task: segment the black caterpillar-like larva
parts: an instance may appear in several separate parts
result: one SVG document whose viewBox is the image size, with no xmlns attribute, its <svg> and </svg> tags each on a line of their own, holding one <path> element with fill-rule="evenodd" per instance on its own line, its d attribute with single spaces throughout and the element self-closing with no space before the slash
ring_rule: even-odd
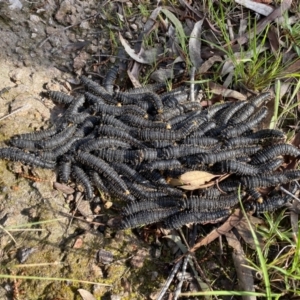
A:
<svg viewBox="0 0 300 300">
<path fill-rule="evenodd" d="M 71 173 L 72 159 L 67 155 L 65 155 L 61 157 L 58 163 L 58 176 L 60 181 L 64 183 L 66 183 L 69 181 Z"/>
<path fill-rule="evenodd" d="M 235 126 L 227 128 L 220 133 L 226 138 L 230 138 L 235 137 L 241 135 L 257 125 L 259 123 L 267 116 L 268 110 L 266 107 L 262 107 L 258 112 L 253 115 L 250 119 L 244 122 L 236 124 Z"/>
<path fill-rule="evenodd" d="M 279 130 L 270 129 L 256 130 L 267 113 L 267 108 L 263 106 L 270 98 L 270 93 L 264 93 L 242 102 L 226 102 L 205 108 L 198 102 L 188 102 L 189 92 L 186 86 L 161 94 L 155 92 L 164 88 L 165 84 L 157 84 L 120 92 L 114 90 L 114 82 L 118 74 L 118 67 L 114 66 L 108 72 L 103 82 L 104 87 L 82 75 L 81 82 L 85 90 L 77 93 L 75 97 L 58 92 L 49 92 L 54 102 L 64 105 L 65 111 L 50 129 L 15 136 L 8 142 L 12 147 L 0 149 L 0 158 L 45 168 L 57 169 L 59 181 L 68 184 L 71 176 L 86 189 L 86 200 L 101 191 L 108 196 L 132 203 L 124 209 L 123 228 L 129 228 L 162 221 L 171 216 L 166 222 L 170 228 L 178 228 L 188 223 L 200 223 L 213 222 L 231 213 L 231 209 L 239 205 L 238 195 L 248 194 L 243 201 L 250 197 L 263 205 L 253 204 L 258 212 L 269 209 L 269 196 L 260 196 L 259 188 L 272 186 L 276 188 L 270 194 L 274 195 L 273 208 L 281 207 L 282 202 L 275 197 L 278 193 L 277 186 L 299 180 L 300 170 L 283 170 L 284 155 L 300 157 L 300 149 L 284 143 L 285 135 Z M 171 179 L 175 179 L 192 170 L 203 171 L 217 176 L 210 182 L 212 186 L 203 190 L 194 191 L 194 196 L 182 188 L 170 186 L 167 182 L 174 183 Z M 230 173 L 229 178 L 219 179 L 220 173 Z"/>
<path fill-rule="evenodd" d="M 72 102 L 74 101 L 75 97 L 71 96 L 61 92 L 57 91 L 51 91 L 49 92 L 49 96 L 52 100 L 52 101 L 59 104 L 68 105 Z"/>
<path fill-rule="evenodd" d="M 80 150 L 77 154 L 76 159 L 77 160 L 81 163 L 87 165 L 100 173 L 105 177 L 110 178 L 114 183 L 117 186 L 126 193 L 128 193 L 129 192 L 125 183 L 119 176 L 117 172 L 106 163 L 106 162 L 99 158 L 89 153 L 81 151 Z"/>
<path fill-rule="evenodd" d="M 181 206 L 181 201 L 175 201 L 177 200 L 172 197 L 162 197 L 150 201 L 148 200 L 139 201 L 135 201 L 129 204 L 125 207 L 123 209 L 122 214 L 125 216 L 134 214 L 141 211 L 150 211 L 155 209 L 172 208 L 176 208 L 180 209 L 182 205 Z"/>
<path fill-rule="evenodd" d="M 39 149 L 52 149 L 59 146 L 63 145 L 66 141 L 67 140 L 72 137 L 77 129 L 77 125 L 73 125 L 68 127 L 59 133 L 53 136 L 46 140 L 36 142 Z"/>
<path fill-rule="evenodd" d="M 117 77 L 118 72 L 119 70 L 119 66 L 117 65 L 115 65 L 109 69 L 105 76 L 103 80 L 103 86 L 108 93 L 112 94 L 113 92 L 114 83 Z"/>
<path fill-rule="evenodd" d="M 207 198 L 196 196 L 191 196 L 187 198 L 182 201 L 182 208 L 185 209 L 192 211 L 195 211 L 199 212 L 208 210 L 211 211 L 219 210 L 225 208 L 230 208 L 239 203 L 239 194 L 236 192 L 228 195 L 220 195 L 219 197 L 215 198 Z M 242 192 L 240 196 L 243 197 L 246 193 Z"/>
<path fill-rule="evenodd" d="M 168 208 L 166 209 L 159 209 L 148 211 L 140 211 L 134 214 L 127 216 L 122 219 L 120 228 L 122 229 L 133 228 L 144 225 L 146 225 L 154 223 L 159 222 L 164 219 L 173 215 L 179 211 L 179 209 L 177 208 Z"/>
<path fill-rule="evenodd" d="M 72 165 L 72 177 L 76 179 L 75 180 L 83 186 L 85 191 L 85 195 L 88 200 L 91 200 L 93 197 L 93 190 L 92 185 L 89 178 L 82 168 L 78 167 L 80 166 Z"/>
<path fill-rule="evenodd" d="M 268 92 L 253 97 L 249 99 L 246 105 L 245 105 L 233 115 L 229 122 L 230 125 L 232 125 L 240 123 L 244 121 L 252 115 L 256 108 L 258 108 L 261 104 L 270 100 L 272 95 Z"/>
<path fill-rule="evenodd" d="M 300 157 L 300 150 L 294 146 L 293 145 L 285 144 L 281 144 L 277 145 L 273 145 L 259 151 L 255 154 L 253 155 L 251 163 L 254 164 L 260 164 L 277 157 L 282 155 L 286 155 L 291 156 L 298 158 Z"/>
<path fill-rule="evenodd" d="M 255 175 L 259 173 L 260 169 L 258 167 L 244 163 L 234 160 L 224 160 L 214 164 L 213 169 L 217 172 L 234 174 L 243 175 Z"/>
<path fill-rule="evenodd" d="M 80 146 L 79 149 L 80 150 L 87 152 L 93 151 L 96 150 L 103 148 L 111 148 L 130 149 L 131 147 L 132 146 L 124 141 L 113 138 L 96 138 L 91 141 Z"/>
<path fill-rule="evenodd" d="M 86 88 L 89 91 L 101 97 L 109 104 L 113 105 L 117 105 L 118 103 L 118 101 L 114 99 L 114 97 L 101 86 L 85 76 L 81 76 L 81 78 L 80 78 L 82 83 Z"/>
<path fill-rule="evenodd" d="M 33 154 L 27 153 L 19 149 L 10 147 L 5 147 L 7 148 L 1 148 L 0 151 L 0 158 L 2 159 L 14 161 L 19 161 L 32 166 L 35 166 L 47 169 L 54 169 L 56 164 L 55 162 L 47 161 Z"/>
<path fill-rule="evenodd" d="M 11 143 L 14 140 L 23 139 L 27 140 L 36 141 L 51 137 L 57 133 L 58 129 L 56 125 L 54 125 L 48 129 L 37 131 L 29 133 L 20 134 L 13 136 L 10 140 Z"/>
<path fill-rule="evenodd" d="M 167 218 L 164 222 L 165 226 L 165 228 L 170 229 L 176 229 L 180 228 L 185 225 L 191 223 L 206 223 L 215 221 L 222 218 L 228 217 L 231 213 L 232 212 L 228 209 L 225 209 L 221 210 L 205 212 L 199 212 L 183 211 L 173 215 L 172 216 Z"/>
<path fill-rule="evenodd" d="M 284 195 L 276 195 L 268 198 L 262 201 L 255 201 L 257 202 L 252 201 L 245 203 L 244 207 L 246 211 L 255 211 L 257 214 L 266 212 L 270 212 L 275 210 L 285 205 L 291 201 L 293 199 L 291 195 L 286 194 Z M 290 193 L 294 195 L 297 190 L 297 185 L 292 183 Z"/>
</svg>

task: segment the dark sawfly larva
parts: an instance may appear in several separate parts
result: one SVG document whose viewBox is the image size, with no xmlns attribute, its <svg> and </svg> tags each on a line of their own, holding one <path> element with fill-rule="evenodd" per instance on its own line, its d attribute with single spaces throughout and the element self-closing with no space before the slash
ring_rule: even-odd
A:
<svg viewBox="0 0 300 300">
<path fill-rule="evenodd" d="M 66 156 L 62 156 L 60 160 L 58 162 L 58 167 L 57 165 L 58 171 L 58 175 L 60 182 L 66 183 L 69 181 L 71 172 L 72 160 L 68 155 L 64 155 Z"/>
<path fill-rule="evenodd" d="M 190 223 L 204 223 L 216 221 L 222 218 L 227 217 L 231 214 L 231 210 L 225 209 L 223 210 L 214 211 L 208 212 L 199 212 L 183 211 L 169 217 L 164 221 L 165 227 L 165 228 L 172 229 L 178 229 Z"/>
<path fill-rule="evenodd" d="M 106 114 L 102 114 L 99 120 L 100 123 L 101 121 L 101 124 L 105 124 L 113 126 L 117 128 L 123 129 L 122 130 L 122 131 L 131 132 L 129 131 L 133 128 L 127 125 L 119 119 L 118 119 L 111 115 Z M 134 116 L 131 117 L 135 117 L 135 114 Z"/>
<path fill-rule="evenodd" d="M 279 156 L 286 155 L 292 156 L 298 158 L 300 157 L 300 150 L 294 146 L 289 144 L 280 144 L 278 145 L 272 145 L 259 151 L 255 154 L 254 154 L 252 158 L 251 163 L 256 164 L 260 164 L 272 159 L 273 159 Z"/>
<path fill-rule="evenodd" d="M 229 192 L 238 191 L 242 184 L 240 180 L 238 179 L 228 179 L 230 180 L 225 180 L 218 183 L 217 187 L 223 192 Z"/>
<path fill-rule="evenodd" d="M 263 130 L 259 130 L 253 133 L 251 133 L 245 136 L 247 137 L 255 139 L 285 139 L 286 137 L 284 133 L 282 131 L 274 129 L 261 129 Z"/>
<path fill-rule="evenodd" d="M 129 204 L 124 208 L 123 207 L 122 215 L 131 215 L 138 212 L 143 211 L 150 211 L 155 209 L 170 208 L 176 207 L 179 208 L 181 207 L 180 202 L 181 201 L 177 201 L 172 197 L 161 197 L 163 198 L 159 198 L 149 201 L 150 200 L 139 201 L 135 201 Z"/>
<path fill-rule="evenodd" d="M 247 104 L 245 105 L 239 110 L 234 114 L 228 123 L 231 125 L 234 125 L 242 122 L 246 120 L 254 113 L 255 109 L 259 107 L 261 104 L 270 100 L 270 93 L 267 92 L 249 99 Z"/>
<path fill-rule="evenodd" d="M 230 150 L 222 150 L 216 153 L 202 153 L 199 157 L 199 161 L 202 163 L 209 164 L 213 164 L 220 161 L 237 157 L 245 155 L 250 155 L 255 153 L 262 148 L 258 146 L 252 146 L 254 147 L 249 147 L 241 148 Z"/>
<path fill-rule="evenodd" d="M 128 165 L 123 163 L 112 162 L 111 164 L 114 169 L 121 175 L 126 177 L 132 181 L 146 186 L 149 187 L 155 188 L 155 186 L 148 180 L 142 176 L 139 172 L 132 168 Z"/>
<path fill-rule="evenodd" d="M 168 196 L 168 194 L 161 190 L 160 191 L 154 190 L 149 190 L 149 188 L 140 184 L 134 183 L 128 180 L 125 180 L 126 186 L 127 184 L 128 189 L 132 195 L 133 195 L 138 199 L 142 200 L 149 199 L 154 200 L 157 198 Z"/>
<path fill-rule="evenodd" d="M 36 150 L 38 149 L 37 144 L 38 146 L 37 141 L 24 139 L 15 138 L 11 139 L 10 139 L 9 143 L 10 145 L 21 149 L 32 150 Z"/>
<path fill-rule="evenodd" d="M 258 124 L 266 117 L 268 113 L 268 109 L 266 107 L 262 107 L 258 112 L 253 115 L 250 119 L 244 122 L 238 124 L 232 127 L 229 127 L 223 130 L 221 133 L 224 137 L 229 138 L 236 137 L 253 128 Z"/>
<path fill-rule="evenodd" d="M 75 178 L 76 181 L 84 187 L 85 193 L 87 199 L 90 200 L 93 198 L 93 190 L 92 185 L 89 178 L 82 168 L 76 165 L 72 165 L 72 177 Z"/>
<path fill-rule="evenodd" d="M 244 175 L 255 175 L 259 173 L 260 173 L 260 168 L 259 168 L 255 166 L 244 163 L 234 160 L 224 160 L 217 163 L 213 165 L 213 170 L 217 172 L 233 174 Z"/>
<path fill-rule="evenodd" d="M 63 117 L 67 120 L 73 115 L 79 112 L 79 109 L 84 106 L 85 99 L 84 95 L 79 95 L 81 96 L 76 97 L 71 103 L 64 113 Z"/>
<path fill-rule="evenodd" d="M 182 202 L 183 206 L 182 207 L 183 209 L 187 209 L 192 211 L 196 211 L 200 212 L 206 210 L 212 211 L 215 210 L 219 210 L 225 208 L 230 208 L 239 203 L 239 197 L 238 193 L 233 193 L 226 195 L 222 195 L 217 198 L 214 198 L 210 199 L 197 196 L 191 196 L 188 198 L 183 200 Z M 241 193 L 241 197 L 245 196 L 245 193 Z"/>
<path fill-rule="evenodd" d="M 116 128 L 112 126 L 108 125 L 100 125 L 98 129 L 98 133 L 109 138 L 118 138 L 138 148 L 146 148 L 146 147 L 143 143 L 136 139 L 132 137 L 133 136 L 129 133 L 120 129 L 121 128 Z"/>
<path fill-rule="evenodd" d="M 87 90 L 93 93 L 102 97 L 108 104 L 117 105 L 118 103 L 118 101 L 114 99 L 114 97 L 101 86 L 87 77 L 82 75 L 80 79 L 82 83 L 87 89 Z"/>
<path fill-rule="evenodd" d="M 113 89 L 114 83 L 117 77 L 119 69 L 119 66 L 117 65 L 115 65 L 109 69 L 105 76 L 103 80 L 103 85 L 105 89 L 109 94 L 113 94 Z"/>
<path fill-rule="evenodd" d="M 136 213 L 129 216 L 127 216 L 122 219 L 120 229 L 136 228 L 137 227 L 154 223 L 159 222 L 165 219 L 166 218 L 171 216 L 178 212 L 178 208 L 173 208 L 169 209 L 163 209 L 148 211 L 141 211 Z"/>
<path fill-rule="evenodd" d="M 97 189 L 106 194 L 109 194 L 110 192 L 106 185 L 103 182 L 100 176 L 97 172 L 93 170 L 89 170 L 88 175 L 91 181 Z"/>
<path fill-rule="evenodd" d="M 37 145 L 39 149 L 52 149 L 59 146 L 63 145 L 66 141 L 67 140 L 72 137 L 76 130 L 77 129 L 77 125 L 73 125 L 66 128 L 66 129 L 55 135 L 50 138 L 50 139 L 42 141 L 37 142 Z"/>
<path fill-rule="evenodd" d="M 39 154 L 40 157 L 46 160 L 54 161 L 60 156 L 68 152 L 72 147 L 79 139 L 78 137 L 74 136 L 73 137 L 66 141 L 64 142 L 66 143 L 48 151 L 40 151 Z"/>
<path fill-rule="evenodd" d="M 102 174 L 103 174 L 104 177 L 108 178 L 118 187 L 123 191 L 126 193 L 129 193 L 128 189 L 125 183 L 119 176 L 117 172 L 104 161 L 101 159 L 89 153 L 81 151 L 78 151 L 76 156 L 76 160 L 85 165 L 86 165 Z"/>
<path fill-rule="evenodd" d="M 174 141 L 183 139 L 185 137 L 195 130 L 197 126 L 198 125 L 193 122 L 189 123 L 187 123 L 184 127 L 177 131 L 164 129 L 159 130 L 146 128 L 141 130 L 137 132 L 138 137 L 142 140 L 145 141 L 166 140 Z"/>
<path fill-rule="evenodd" d="M 213 146 L 219 143 L 219 140 L 215 138 L 202 136 L 200 137 L 188 137 L 184 140 L 184 144 L 189 145 L 195 145 L 204 147 L 208 147 Z"/>
<path fill-rule="evenodd" d="M 217 120 L 218 124 L 223 125 L 227 125 L 233 115 L 244 106 L 247 104 L 247 101 L 239 101 L 241 102 L 233 103 L 228 107 L 229 108 L 224 109 L 224 111 L 219 115 Z"/>
<path fill-rule="evenodd" d="M 12 137 L 11 140 L 18 139 L 22 139 L 36 141 L 44 139 L 50 137 L 54 135 L 58 132 L 58 129 L 56 125 L 54 125 L 48 129 L 37 131 L 29 133 L 19 134 Z"/>
<path fill-rule="evenodd" d="M 150 120 L 148 120 L 140 116 L 134 115 L 129 115 L 125 114 L 121 116 L 120 115 L 120 120 L 126 124 L 132 126 L 140 128 L 147 128 L 166 129 L 171 129 L 171 125 L 167 123 L 159 122 L 154 122 Z"/>
<path fill-rule="evenodd" d="M 104 138 L 100 137 L 102 138 L 97 138 L 92 140 L 89 142 L 85 143 L 79 147 L 79 150 L 86 151 L 84 152 L 89 152 L 100 149 L 105 148 L 113 148 L 130 149 L 131 147 L 131 145 L 121 140 L 116 139 L 112 138 Z"/>
<path fill-rule="evenodd" d="M 6 147 L 8 148 L 0 148 L 0 158 L 2 159 L 14 161 L 19 161 L 25 164 L 32 165 L 30 166 L 35 166 L 48 169 L 54 169 L 57 163 L 53 162 L 44 160 L 40 158 L 35 155 L 28 153 L 25 152 L 19 149 L 11 147 Z"/>
<path fill-rule="evenodd" d="M 67 105 L 68 105 L 74 101 L 75 99 L 75 97 L 71 96 L 61 92 L 57 91 L 49 91 L 49 96 L 53 102 L 60 104 Z"/>
<path fill-rule="evenodd" d="M 127 163 L 131 164 L 136 165 L 142 162 L 143 159 L 140 154 L 139 150 L 130 150 L 132 149 L 124 150 L 104 148 L 96 151 L 95 154 L 98 157 L 103 159 L 108 162 L 114 162 Z"/>
<path fill-rule="evenodd" d="M 283 184 L 287 183 L 292 180 L 290 180 L 282 171 L 281 173 L 273 174 L 270 175 L 266 174 L 262 174 L 254 176 L 242 176 L 240 180 L 241 180 L 242 186 L 251 189 L 262 187 L 266 187 L 275 186 L 279 184 Z"/>
<path fill-rule="evenodd" d="M 154 161 L 143 165 L 143 168 L 146 170 L 152 171 L 156 169 L 157 170 L 166 170 L 170 169 L 181 168 L 182 167 L 181 162 L 175 159 L 171 159 L 169 160 L 164 160 Z"/>
</svg>

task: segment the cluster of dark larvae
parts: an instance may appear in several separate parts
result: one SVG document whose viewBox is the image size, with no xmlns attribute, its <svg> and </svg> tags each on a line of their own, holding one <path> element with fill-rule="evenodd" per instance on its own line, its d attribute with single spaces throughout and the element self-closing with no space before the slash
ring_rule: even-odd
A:
<svg viewBox="0 0 300 300">
<path fill-rule="evenodd" d="M 300 170 L 282 170 L 283 156 L 300 157 L 300 150 L 291 145 L 284 143 L 285 137 L 282 131 L 267 129 L 257 129 L 268 113 L 265 103 L 271 99 L 270 93 L 264 93 L 244 101 L 220 103 L 203 110 L 200 102 L 189 102 L 189 93 L 185 87 L 158 94 L 165 86 L 161 84 L 155 84 L 122 92 L 113 90 L 113 84 L 117 74 L 117 68 L 111 68 L 101 86 L 83 75 L 80 80 L 86 90 L 74 97 L 60 92 L 52 91 L 48 94 L 54 102 L 65 107 L 64 113 L 50 129 L 14 136 L 9 141 L 10 146 L 0 149 L 0 158 L 15 161 L 20 161 L 29 165 L 57 170 L 59 181 L 66 184 L 72 179 L 84 187 L 86 198 L 90 200 L 94 197 L 94 187 L 127 202 L 122 212 L 121 228 L 130 228 L 162 221 L 165 228 L 178 228 L 189 223 L 201 223 L 212 222 L 229 216 L 242 198 L 246 210 L 254 210 L 259 213 L 273 210 L 286 204 L 293 199 L 290 195 L 281 194 L 274 188 L 271 194 L 262 196 L 258 189 L 262 187 L 273 187 L 290 182 L 290 191 L 295 192 L 295 181 L 300 178 Z M 209 188 L 196 191 L 192 195 L 168 184 L 168 178 L 175 178 L 191 170 L 202 170 L 216 174 L 231 174 L 228 178 Z"/>
</svg>

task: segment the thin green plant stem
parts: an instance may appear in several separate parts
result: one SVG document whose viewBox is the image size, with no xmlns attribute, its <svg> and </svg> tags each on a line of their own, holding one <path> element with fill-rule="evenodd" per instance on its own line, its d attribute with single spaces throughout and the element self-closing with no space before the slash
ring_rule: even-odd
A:
<svg viewBox="0 0 300 300">
<path fill-rule="evenodd" d="M 262 273 L 263 278 L 265 283 L 266 294 L 266 298 L 269 299 L 271 299 L 271 289 L 269 276 L 266 262 L 261 248 L 260 247 L 258 239 L 256 234 L 248 217 L 241 202 L 241 198 L 239 196 L 240 200 L 239 198 L 241 204 L 242 210 L 243 212 L 251 232 L 251 234 L 252 234 L 255 246 L 258 256 Z M 239 189 L 239 194 L 240 192 L 240 187 Z"/>
<path fill-rule="evenodd" d="M 207 291 L 205 292 L 198 292 L 182 293 L 178 296 L 181 297 L 202 296 L 245 296 L 255 296 L 266 297 L 268 296 L 264 293 L 255 292 L 241 291 Z M 278 296 L 282 296 L 282 294 L 272 294 L 273 297 Z M 270 299 L 272 298 L 267 298 Z"/>
<path fill-rule="evenodd" d="M 0 229 L 6 233 L 13 241 L 15 244 L 15 245 L 19 245 L 18 244 L 17 242 L 9 231 L 10 230 L 8 230 L 1 225 L 0 224 Z"/>
</svg>

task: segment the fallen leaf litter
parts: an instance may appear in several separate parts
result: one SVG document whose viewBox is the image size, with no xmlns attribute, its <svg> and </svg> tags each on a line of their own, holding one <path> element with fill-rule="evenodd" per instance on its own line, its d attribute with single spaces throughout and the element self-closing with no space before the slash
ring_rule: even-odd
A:
<svg viewBox="0 0 300 300">
<path fill-rule="evenodd" d="M 292 145 L 284 143 L 285 137 L 283 131 L 268 129 L 256 130 L 269 112 L 265 105 L 271 98 L 270 93 L 263 93 L 244 101 L 221 103 L 202 110 L 200 102 L 192 102 L 188 100 L 189 90 L 184 86 L 175 90 L 158 94 L 164 85 L 155 84 L 122 92 L 114 91 L 113 84 L 119 70 L 114 66 L 107 74 L 102 86 L 82 75 L 81 81 L 86 90 L 76 96 L 50 91 L 49 96 L 55 103 L 65 106 L 66 110 L 53 126 L 45 130 L 13 136 L 8 142 L 10 147 L 0 148 L 0 158 L 15 161 L 19 161 L 29 165 L 57 170 L 60 183 L 67 183 L 72 179 L 84 187 L 86 199 L 92 200 L 94 196 L 93 186 L 128 203 L 123 210 L 120 228 L 126 229 L 163 221 L 165 228 L 179 228 L 189 223 L 203 223 L 212 222 L 228 217 L 239 204 L 239 197 L 245 202 L 245 209 L 260 212 L 270 211 L 285 205 L 293 199 L 290 195 L 282 195 L 274 190 L 272 196 L 262 196 L 258 189 L 262 187 L 271 187 L 292 182 L 290 190 L 295 193 L 294 181 L 300 179 L 300 170 L 281 170 L 284 155 L 300 158 L 300 150 Z M 184 190 L 196 190 L 196 195 L 192 195 Z M 221 181 L 222 174 L 231 174 L 226 176 Z"/>
</svg>

